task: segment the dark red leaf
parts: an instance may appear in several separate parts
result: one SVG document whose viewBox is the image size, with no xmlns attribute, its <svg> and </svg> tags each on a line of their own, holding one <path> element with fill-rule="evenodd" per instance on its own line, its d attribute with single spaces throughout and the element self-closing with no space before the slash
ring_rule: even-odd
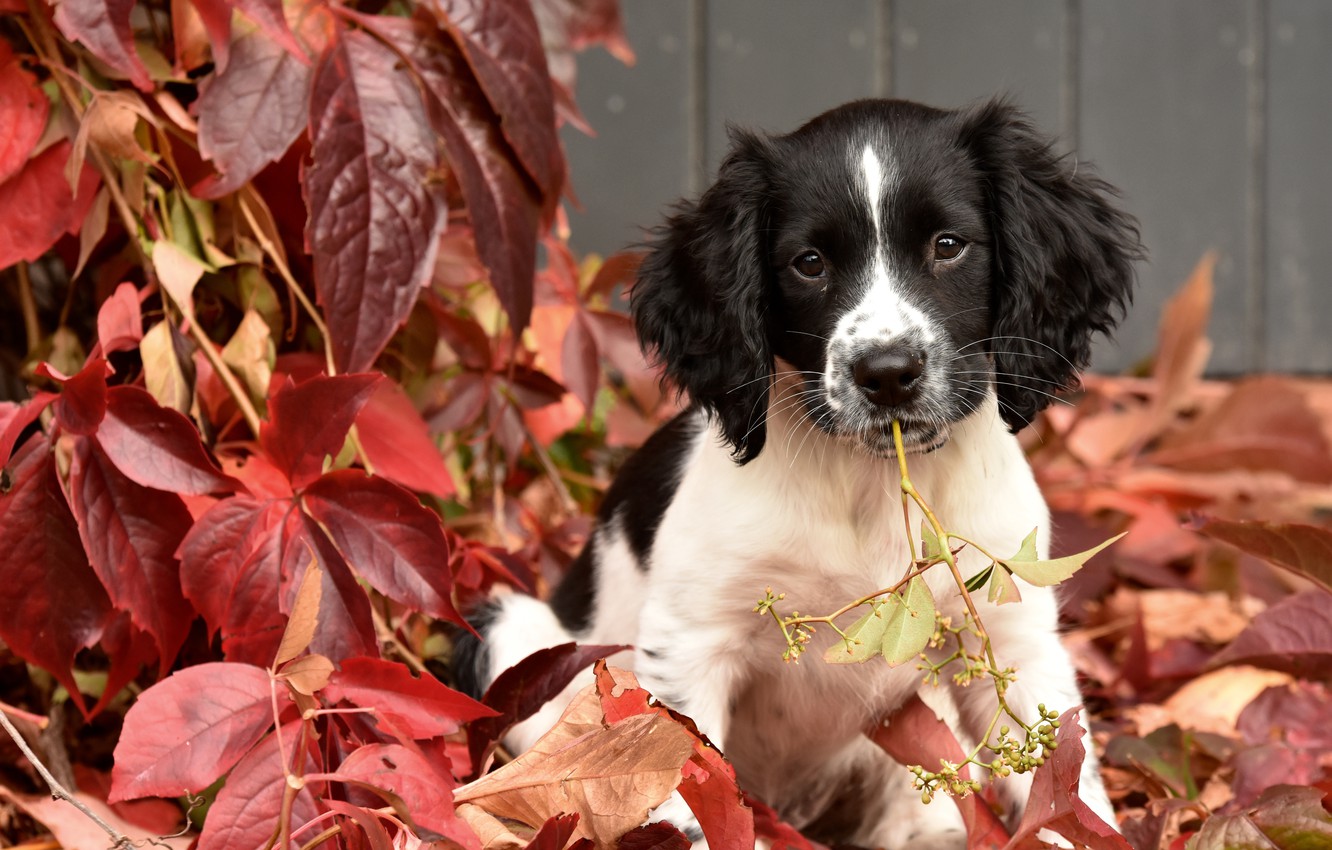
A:
<svg viewBox="0 0 1332 850">
<path fill-rule="evenodd" d="M 1332 597 L 1324 590 L 1310 590 L 1283 600 L 1257 615 L 1245 630 L 1213 659 L 1213 666 L 1235 663 L 1246 663 L 1292 673 L 1298 676 L 1319 679 L 1332 673 Z"/>
<path fill-rule="evenodd" d="M 542 38 L 529 0 L 431 0 L 430 7 L 461 48 L 474 75 L 499 120 L 499 126 L 526 171 L 545 198 L 548 213 L 559 199 L 564 179 L 563 159 L 556 133 L 554 103 Z"/>
<path fill-rule="evenodd" d="M 406 319 L 423 285 L 429 280 L 446 219 L 437 147 L 414 79 L 400 68 L 397 54 L 364 31 L 346 32 L 331 44 L 316 66 L 310 112 L 310 132 L 313 143 L 312 162 L 305 175 L 305 190 L 310 213 L 305 237 L 315 259 L 315 280 L 339 371 L 360 371 L 370 367 L 390 337 Z"/>
<path fill-rule="evenodd" d="M 146 67 L 136 52 L 130 18 L 136 0 L 66 0 L 55 5 L 54 22 L 67 39 L 83 43 L 91 52 L 114 70 L 127 76 L 139 90 L 151 93 L 153 85 Z"/>
<path fill-rule="evenodd" d="M 207 34 L 212 50 L 212 55 L 216 71 L 220 73 L 229 65 L 231 25 L 233 11 L 230 0 L 189 0 L 199 17 Z"/>
<path fill-rule="evenodd" d="M 401 663 L 371 658 L 348 658 L 323 692 L 332 701 L 344 700 L 361 707 L 374 709 L 377 723 L 391 733 L 405 740 L 430 738 L 454 733 L 466 722 L 495 715 L 492 709 L 448 687 L 427 673 L 415 678 Z"/>
<path fill-rule="evenodd" d="M 178 551 L 182 590 L 204 619 L 211 632 L 216 633 L 227 623 L 233 589 L 239 582 L 242 569 L 271 569 L 276 579 L 280 567 L 281 549 L 277 548 L 272 567 L 259 566 L 254 556 L 257 550 L 274 548 L 271 539 L 279 534 L 286 517 L 295 507 L 290 500 L 259 501 L 243 494 L 219 501 L 196 521 L 182 541 Z"/>
<path fill-rule="evenodd" d="M 143 326 L 137 287 L 130 283 L 121 283 L 99 309 L 97 319 L 97 335 L 103 354 L 136 349 L 143 337 Z"/>
<path fill-rule="evenodd" d="M 481 702 L 498 712 L 497 716 L 478 719 L 467 727 L 469 752 L 474 770 L 480 770 L 499 739 L 515 724 L 530 717 L 551 699 L 563 691 L 578 673 L 584 670 L 593 662 L 629 648 L 624 646 L 594 645 L 579 646 L 573 642 L 539 650 L 501 673 L 487 689 Z"/>
<path fill-rule="evenodd" d="M 160 490 L 198 495 L 236 489 L 238 482 L 221 472 L 202 445 L 198 433 L 191 421 L 175 410 L 163 407 L 146 391 L 138 387 L 118 386 L 107 391 L 106 416 L 97 432 L 96 440 L 121 472 L 137 483 Z"/>
<path fill-rule="evenodd" d="M 1199 533 L 1224 542 L 1264 560 L 1312 579 L 1332 592 L 1332 533 L 1323 527 L 1293 523 L 1277 523 L 1262 521 L 1236 521 L 1213 518 L 1207 518 L 1194 526 Z"/>
<path fill-rule="evenodd" d="M 965 754 L 950 728 L 917 696 L 913 696 L 870 733 L 869 737 L 901 765 L 920 764 L 931 770 L 943 759 L 957 764 L 964 760 Z M 966 825 L 968 850 L 996 850 L 1008 844 L 1009 836 L 1005 827 L 977 795 L 965 797 L 952 797 Z M 963 778 L 969 777 L 969 768 L 964 764 L 958 774 Z"/>
<path fill-rule="evenodd" d="M 1239 715 L 1237 729 L 1247 742 L 1254 745 L 1279 741 L 1299 749 L 1332 750 L 1332 727 L 1327 721 L 1332 715 L 1332 690 L 1325 685 L 1315 682 L 1294 681 L 1288 685 L 1269 687 L 1250 702 Z"/>
<path fill-rule="evenodd" d="M 563 850 L 573 834 L 580 816 L 576 813 L 570 813 L 549 818 L 541 827 L 526 846 L 526 850 Z"/>
<path fill-rule="evenodd" d="M 0 128 L 0 185 L 22 169 L 45 129 L 51 103 L 37 83 L 36 77 L 15 60 L 0 63 L 0 114 L 6 117 L 4 126 Z"/>
<path fill-rule="evenodd" d="M 617 846 L 617 850 L 689 850 L 692 844 L 688 837 L 672 824 L 665 822 L 655 822 L 634 829 L 622 836 Z"/>
<path fill-rule="evenodd" d="M 1078 796 L 1081 769 L 1085 754 L 1082 742 L 1083 729 L 1077 722 L 1078 708 L 1072 708 L 1062 713 L 1056 739 L 1059 746 L 1035 772 L 1031 793 L 1021 822 L 1014 833 L 1012 843 L 1016 844 L 1044 829 L 1050 829 L 1090 850 L 1133 850 L 1112 824 L 1104 823 Z"/>
<path fill-rule="evenodd" d="M 41 392 L 34 395 L 32 399 L 20 406 L 15 406 L 8 403 L 0 403 L 0 465 L 7 464 L 14 448 L 20 437 L 48 406 L 58 398 L 57 394 Z"/>
<path fill-rule="evenodd" d="M 107 407 L 107 377 L 113 373 L 105 359 L 97 358 L 91 360 L 74 376 L 65 378 L 46 363 L 39 364 L 36 371 L 38 375 L 50 378 L 61 384 L 61 392 L 53 407 L 57 421 L 63 429 L 75 434 L 86 435 L 94 433 L 105 416 Z"/>
<path fill-rule="evenodd" d="M 277 734 L 270 734 L 247 754 L 234 768 L 210 808 L 198 845 L 199 850 L 257 850 L 268 846 L 276 831 L 287 786 Z M 307 785 L 295 797 L 290 814 L 290 825 L 293 832 L 320 814 L 311 788 Z M 280 730 L 288 755 L 300 737 L 300 722 L 293 722 Z M 306 751 L 303 773 L 313 773 L 315 765 L 313 757 Z"/>
<path fill-rule="evenodd" d="M 95 715 L 112 703 L 123 688 L 137 677 L 144 667 L 158 657 L 156 644 L 151 635 L 136 626 L 128 613 L 116 610 L 112 615 L 98 643 L 106 655 L 109 663 L 102 695 L 90 713 Z"/>
<path fill-rule="evenodd" d="M 337 770 L 337 775 L 361 781 L 394 794 L 405 803 L 416 826 L 424 828 L 451 839 L 468 850 L 479 850 L 480 842 L 475 833 L 456 817 L 452 800 L 452 791 L 458 784 L 450 773 L 437 769 L 434 763 L 416 751 L 399 744 L 370 744 L 356 748 Z"/>
<path fill-rule="evenodd" d="M 242 664 L 218 662 L 196 665 L 177 672 L 143 692 L 127 712 L 115 755 L 111 801 L 150 796 L 174 797 L 203 790 L 238 762 L 274 724 L 269 674 L 260 668 Z"/>
<path fill-rule="evenodd" d="M 204 198 L 217 198 L 237 190 L 269 164 L 281 158 L 306 127 L 311 67 L 259 29 L 240 34 L 231 44 L 229 61 L 221 72 L 208 77 L 198 101 L 199 152 L 213 163 L 220 173 L 192 190 Z"/>
<path fill-rule="evenodd" d="M 600 370 L 595 341 L 582 310 L 574 312 L 573 319 L 567 327 L 562 346 L 561 367 L 565 385 L 583 405 L 586 410 L 591 411 L 595 403 L 595 397 L 600 385 Z"/>
<path fill-rule="evenodd" d="M 288 385 L 274 393 L 269 400 L 270 421 L 261 428 L 260 441 L 269 457 L 297 488 L 307 485 L 321 475 L 326 456 L 335 456 L 342 449 L 347 433 L 381 375 L 366 375 L 318 376 L 295 386 Z"/>
<path fill-rule="evenodd" d="M 517 162 L 500 129 L 501 118 L 494 113 L 456 46 L 419 16 L 413 20 L 384 20 L 376 28 L 414 62 L 427 87 L 426 107 L 432 129 L 442 138 L 449 162 L 458 178 L 474 230 L 480 258 L 490 272 L 491 281 L 515 331 L 527 326 L 532 308 L 536 249 L 541 198 Z"/>
<path fill-rule="evenodd" d="M 392 599 L 437 618 L 465 625 L 450 599 L 451 577 L 447 566 L 449 554 L 438 516 L 422 506 L 415 496 L 383 478 L 369 477 L 354 469 L 328 473 L 306 489 L 303 500 L 307 512 L 322 524 L 352 568 L 373 587 Z"/>
<path fill-rule="evenodd" d="M 111 614 L 111 604 L 78 541 L 78 529 L 61 490 L 50 445 L 45 437 L 28 440 L 4 471 L 7 485 L 0 489 L 0 549 L 6 554 L 0 561 L 0 585 L 13 589 L 6 604 L 0 606 L 0 639 L 20 657 L 49 671 L 65 686 L 81 711 L 86 710 L 71 668 L 76 652 L 98 641 Z"/>
<path fill-rule="evenodd" d="M 298 587 L 313 552 L 322 570 L 322 593 L 317 626 L 310 648 L 311 652 L 325 656 L 336 663 L 351 657 L 379 657 L 379 648 L 368 597 L 344 559 L 321 529 L 305 513 L 295 512 L 288 518 L 288 539 L 283 569 L 289 585 L 289 593 L 284 596 L 283 611 L 290 612 L 294 589 Z"/>
<path fill-rule="evenodd" d="M 178 563 L 173 555 L 194 520 L 178 495 L 146 488 L 123 476 L 93 439 L 79 439 L 76 444 L 69 474 L 70 500 L 86 553 L 116 607 L 128 612 L 138 626 L 153 635 L 158 647 L 160 661 L 164 669 L 171 664 L 195 614 L 182 595 Z"/>
<path fill-rule="evenodd" d="M 447 498 L 456 491 L 438 446 L 430 436 L 425 422 L 401 386 L 392 381 L 382 381 L 356 419 L 360 441 L 374 472 L 411 490 Z"/>
<path fill-rule="evenodd" d="M 559 109 L 563 119 L 571 122 L 581 130 L 590 134 L 591 130 L 573 102 L 572 93 L 575 87 L 576 71 L 573 53 L 593 44 L 601 44 L 613 55 L 628 66 L 634 64 L 635 56 L 624 34 L 618 3 L 614 0 L 535 0 L 534 7 L 541 29 Z"/>
<path fill-rule="evenodd" d="M 96 171 L 85 163 L 79 178 L 77 195 L 72 193 L 64 172 L 71 150 L 70 142 L 61 140 L 27 162 L 18 173 L 0 185 L 0 270 L 22 261 L 36 261 L 64 234 L 78 232 L 94 199 L 99 181 Z M 83 5 L 75 2 L 61 4 L 60 8 Z"/>
</svg>

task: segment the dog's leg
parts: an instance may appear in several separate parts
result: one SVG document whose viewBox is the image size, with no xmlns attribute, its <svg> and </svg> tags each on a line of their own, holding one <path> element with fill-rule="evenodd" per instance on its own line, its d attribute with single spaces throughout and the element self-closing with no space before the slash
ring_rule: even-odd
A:
<svg viewBox="0 0 1332 850">
<path fill-rule="evenodd" d="M 996 607 L 977 600 L 999 667 L 1015 667 L 1016 677 L 1004 696 L 1007 703 L 1020 718 L 1029 723 L 1037 720 L 1037 705 L 1044 704 L 1047 709 L 1060 712 L 1082 703 L 1072 662 L 1058 638 L 1056 601 L 1052 589 L 1022 586 L 1023 602 Z M 980 680 L 965 686 L 952 685 L 964 733 L 978 742 L 985 734 L 999 706 L 990 680 Z M 1078 719 L 1084 730 L 1082 741 L 1086 754 L 1080 777 L 1079 797 L 1101 818 L 1117 829 L 1117 822 L 1102 781 L 1084 711 Z M 1020 820 L 1032 786 L 1032 774 L 1014 774 L 999 782 L 999 795 L 1009 812 L 1010 827 Z M 1000 722 L 999 726 L 1015 724 Z"/>
</svg>

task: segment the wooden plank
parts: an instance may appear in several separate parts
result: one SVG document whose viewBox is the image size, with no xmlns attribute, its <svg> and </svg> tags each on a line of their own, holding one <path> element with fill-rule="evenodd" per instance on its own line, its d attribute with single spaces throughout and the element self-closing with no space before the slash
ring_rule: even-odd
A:
<svg viewBox="0 0 1332 850">
<path fill-rule="evenodd" d="M 1249 171 L 1247 140 L 1247 73 L 1253 57 L 1245 3 L 1240 0 L 1122 0 L 1082 4 L 1082 32 L 1080 154 L 1094 162 L 1103 176 L 1124 191 L 1124 206 L 1139 217 L 1151 261 L 1143 265 L 1135 305 L 1118 337 L 1119 347 L 1101 347 L 1096 361 L 1099 368 L 1120 369 L 1153 351 L 1160 309 L 1205 251 L 1217 248 L 1216 299 L 1210 329 L 1214 349 L 1209 369 L 1218 374 L 1250 369 L 1257 357 L 1253 347 L 1260 331 L 1248 318 L 1246 309 L 1249 251 L 1246 223 L 1246 182 Z"/>
<path fill-rule="evenodd" d="M 895 95 L 941 107 L 956 107 L 1004 93 L 1029 112 L 1036 124 L 1054 135 L 1063 126 L 1060 106 L 1064 40 L 1064 0 L 1006 0 L 1003 4 L 981 0 L 899 0 L 894 8 L 893 81 Z"/>
<path fill-rule="evenodd" d="M 1270 8 L 1268 52 L 1267 249 L 1265 304 L 1268 368 L 1300 372 L 1332 372 L 1332 336 L 1326 327 L 1332 310 L 1332 169 L 1327 163 L 1332 147 L 1332 105 L 1327 88 L 1332 81 L 1332 5 L 1323 0 L 1275 0 Z"/>
<path fill-rule="evenodd" d="M 654 0 L 621 4 L 628 37 L 638 57 L 635 66 L 627 67 L 601 50 L 591 50 L 578 56 L 577 104 L 597 134 L 592 138 L 567 125 L 561 132 L 568 156 L 572 183 L 583 210 L 571 210 L 572 244 L 578 252 L 611 253 L 643 239 L 645 229 L 656 225 L 665 207 L 688 191 L 691 166 L 688 160 L 690 51 L 689 0 Z"/>
<path fill-rule="evenodd" d="M 874 75 L 874 9 L 872 0 L 839 0 L 835 2 L 811 2 L 807 0 L 727 0 L 708 5 L 707 122 L 706 160 L 709 174 L 713 173 L 727 147 L 726 122 L 776 132 L 788 132 L 819 113 L 844 102 L 872 95 Z"/>
</svg>

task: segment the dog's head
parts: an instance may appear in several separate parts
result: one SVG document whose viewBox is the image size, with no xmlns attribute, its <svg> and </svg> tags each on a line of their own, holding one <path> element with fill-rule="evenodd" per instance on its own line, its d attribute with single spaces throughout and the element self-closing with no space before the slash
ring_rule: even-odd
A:
<svg viewBox="0 0 1332 850">
<path fill-rule="evenodd" d="M 1053 150 L 1018 110 L 998 100 L 964 111 L 942 111 L 902 101 L 859 101 L 825 113 L 789 135 L 769 137 L 736 131 L 715 183 L 697 202 L 685 203 L 657 234 L 630 298 L 642 344 L 663 364 L 667 377 L 715 417 L 741 464 L 757 456 L 765 443 L 769 387 L 779 370 L 794 369 L 782 384 L 794 387 L 784 404 L 825 431 L 881 456 L 892 453 L 889 423 L 900 419 L 909 451 L 929 450 L 945 443 L 953 425 L 975 411 L 992 390 L 1008 427 L 1019 430 L 1088 364 L 1093 333 L 1109 333 L 1131 298 L 1132 263 L 1141 253 L 1135 222 L 1110 204 L 1111 187 Z"/>
</svg>

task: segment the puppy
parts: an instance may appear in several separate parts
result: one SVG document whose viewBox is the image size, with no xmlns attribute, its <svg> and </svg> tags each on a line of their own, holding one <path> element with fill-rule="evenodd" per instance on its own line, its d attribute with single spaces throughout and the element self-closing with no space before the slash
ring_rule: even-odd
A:
<svg viewBox="0 0 1332 850">
<path fill-rule="evenodd" d="M 864 737 L 863 730 L 921 689 L 921 672 L 911 664 L 828 665 L 819 657 L 835 636 L 821 628 L 803 665 L 783 663 L 784 640 L 772 621 L 752 613 L 766 586 L 786 594 L 783 610 L 822 614 L 900 579 L 910 560 L 890 422 L 901 421 L 912 480 L 948 529 L 1007 555 L 1036 527 L 1042 558 L 1051 532 L 1048 512 L 1015 434 L 1088 364 L 1093 334 L 1110 332 L 1131 298 L 1132 263 L 1141 253 L 1135 222 L 1112 205 L 1113 189 L 1074 161 L 1058 156 L 1021 113 L 1001 100 L 954 112 L 901 101 L 865 100 L 828 111 L 787 136 L 737 131 L 714 184 L 696 201 L 683 203 L 656 234 L 630 298 L 641 342 L 691 404 L 629 459 L 606 495 L 596 531 L 548 604 L 515 593 L 500 597 L 478 619 L 486 642 L 462 647 L 462 674 L 479 692 L 502 671 L 537 649 L 569 641 L 634 645 L 631 668 L 657 698 L 693 719 L 734 764 L 743 787 L 821 841 L 890 847 L 965 846 L 954 806 L 922 804 L 906 773 Z M 1037 703 L 1062 709 L 1081 704 L 1073 668 L 1057 637 L 1057 604 L 1053 590 L 1022 585 L 1022 603 L 997 607 L 977 598 L 1000 664 L 1018 669 L 1006 700 L 1021 716 L 1035 718 Z M 995 709 L 994 689 L 985 682 L 950 688 L 959 734 L 979 741 Z M 1080 793 L 1100 817 L 1115 823 L 1088 741 Z M 962 622 L 964 609 L 949 572 L 936 568 L 925 575 L 942 613 Z M 508 745 L 522 751 L 555 721 L 563 707 L 559 699 L 511 734 Z M 1020 817 L 1032 778 L 1014 775 L 1001 783 L 1000 796 L 1014 819 Z M 687 811 L 675 799 L 662 809 L 696 840 L 701 836 Z M 989 562 L 968 548 L 959 563 L 969 577 Z"/>
</svg>

